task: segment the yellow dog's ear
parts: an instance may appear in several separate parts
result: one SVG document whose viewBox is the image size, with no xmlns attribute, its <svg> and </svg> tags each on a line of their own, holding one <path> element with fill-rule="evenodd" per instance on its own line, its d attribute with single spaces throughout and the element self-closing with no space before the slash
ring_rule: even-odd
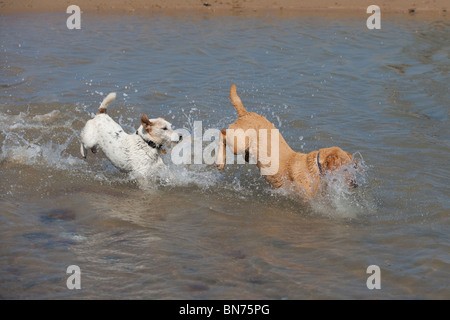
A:
<svg viewBox="0 0 450 320">
<path fill-rule="evenodd" d="M 335 152 L 330 152 L 326 157 L 324 162 L 324 166 L 325 170 L 329 171 L 333 171 L 337 169 L 341 164 L 340 158 L 338 156 Z"/>
<path fill-rule="evenodd" d="M 348 163 L 352 162 L 352 156 L 348 153 L 339 148 L 335 147 L 333 148 L 326 149 L 325 154 L 325 159 L 323 164 L 323 168 L 326 170 L 333 171 Z"/>
</svg>

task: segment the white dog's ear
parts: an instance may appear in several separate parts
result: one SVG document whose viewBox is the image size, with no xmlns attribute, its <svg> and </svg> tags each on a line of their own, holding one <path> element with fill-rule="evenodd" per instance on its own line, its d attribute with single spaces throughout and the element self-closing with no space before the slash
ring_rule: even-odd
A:
<svg viewBox="0 0 450 320">
<path fill-rule="evenodd" d="M 152 125 L 151 121 L 149 119 L 145 113 L 144 113 L 141 118 L 141 123 L 144 128 L 145 129 Z"/>
</svg>

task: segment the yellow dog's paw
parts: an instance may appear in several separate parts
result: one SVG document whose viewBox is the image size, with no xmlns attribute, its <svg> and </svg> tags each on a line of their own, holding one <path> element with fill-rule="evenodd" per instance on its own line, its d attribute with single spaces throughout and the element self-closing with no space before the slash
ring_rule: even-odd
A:
<svg viewBox="0 0 450 320">
<path fill-rule="evenodd" d="M 216 165 L 218 169 L 219 170 L 223 170 L 224 168 L 224 164 L 217 164 L 216 162 Z"/>
</svg>

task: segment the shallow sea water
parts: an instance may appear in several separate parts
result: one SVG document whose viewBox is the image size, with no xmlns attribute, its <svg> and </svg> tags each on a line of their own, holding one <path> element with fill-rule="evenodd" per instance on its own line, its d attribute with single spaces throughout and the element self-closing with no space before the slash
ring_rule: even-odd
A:
<svg viewBox="0 0 450 320">
<path fill-rule="evenodd" d="M 367 30 L 364 19 L 259 16 L 247 17 L 104 15 L 83 14 L 81 31 L 66 29 L 67 14 L 0 15 L 0 297 L 8 299 L 100 298 L 123 299 L 398 299 L 449 299 L 449 184 L 450 136 L 449 116 L 450 20 L 384 19 L 380 31 Z M 203 128 L 225 128 L 237 118 L 229 99 L 229 86 L 235 82 L 246 109 L 263 114 L 277 127 L 294 150 L 305 152 L 336 145 L 358 156 L 365 169 L 357 189 L 346 191 L 335 185 L 326 196 L 309 205 L 287 193 L 271 190 L 253 165 L 229 166 L 221 173 L 212 165 L 170 165 L 170 154 L 165 157 L 171 172 L 142 189 L 133 179 L 115 169 L 100 152 L 83 160 L 79 153 L 79 133 L 85 122 L 94 115 L 102 99 L 113 90 L 119 95 L 107 112 L 131 134 L 139 124 L 139 117 L 144 111 L 151 117 L 164 117 L 178 128 L 192 129 L 194 121 L 202 121 Z M 76 264 L 81 268 L 82 290 L 67 290 L 66 267 Z M 366 285 L 368 265 L 380 266 L 382 290 L 369 290 Z"/>
</svg>

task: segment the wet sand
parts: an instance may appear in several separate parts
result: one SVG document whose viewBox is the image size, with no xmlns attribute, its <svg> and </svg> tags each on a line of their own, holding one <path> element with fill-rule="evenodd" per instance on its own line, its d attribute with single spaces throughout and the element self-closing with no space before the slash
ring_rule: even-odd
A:
<svg viewBox="0 0 450 320">
<path fill-rule="evenodd" d="M 449 0 L 380 0 L 376 1 L 368 0 L 331 0 L 309 1 L 287 0 L 163 0 L 130 0 L 126 1 L 118 0 L 103 1 L 99 0 L 66 0 L 62 1 L 46 0 L 2 0 L 0 4 L 0 13 L 5 14 L 65 11 L 68 6 L 74 4 L 79 6 L 83 12 L 99 12 L 103 13 L 112 12 L 123 13 L 156 12 L 189 11 L 209 12 L 213 14 L 242 13 L 259 13 L 267 11 L 276 11 L 284 14 L 307 15 L 359 15 L 366 10 L 369 5 L 375 4 L 380 6 L 382 14 L 389 15 L 413 15 L 423 17 L 438 16 L 447 18 L 450 5 Z"/>
</svg>

